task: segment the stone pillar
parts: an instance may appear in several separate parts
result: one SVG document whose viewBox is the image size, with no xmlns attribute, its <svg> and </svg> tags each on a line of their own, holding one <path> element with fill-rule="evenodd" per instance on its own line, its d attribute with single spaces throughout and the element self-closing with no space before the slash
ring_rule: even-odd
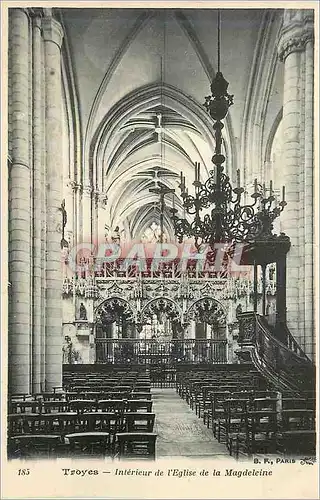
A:
<svg viewBox="0 0 320 500">
<path fill-rule="evenodd" d="M 24 9 L 15 8 L 10 10 L 9 21 L 9 44 L 11 71 L 10 76 L 11 96 L 9 113 L 11 127 L 10 131 L 11 157 L 12 161 L 8 178 L 8 206 L 9 224 L 8 229 L 9 249 L 8 258 L 10 289 L 9 296 L 8 348 L 9 352 L 9 393 L 28 393 L 32 390 L 31 383 L 31 320 L 30 316 L 31 308 L 31 299 L 30 295 L 31 281 L 30 269 L 31 263 L 31 184 L 29 108 L 29 48 L 30 44 L 29 35 L 29 17 Z"/>
<path fill-rule="evenodd" d="M 291 238 L 291 247 L 287 257 L 287 320 L 289 328 L 304 350 L 314 334 L 312 330 L 312 321 L 306 319 L 312 314 L 313 295 L 312 290 L 312 248 L 313 244 L 312 237 L 312 200 L 313 196 L 312 187 L 313 158 L 312 151 L 313 140 L 312 136 L 313 124 L 312 118 L 313 98 L 312 92 L 313 84 L 313 59 L 312 48 L 306 48 L 313 36 L 313 18 L 312 11 L 306 10 L 286 10 L 284 14 L 284 20 L 279 43 L 279 59 L 284 62 L 284 91 L 283 114 L 284 144 L 284 182 L 286 186 L 286 196 L 287 206 L 282 216 L 283 223 L 282 229 Z"/>
<path fill-rule="evenodd" d="M 305 200 L 304 219 L 304 227 L 305 235 L 304 248 L 305 256 L 304 263 L 305 285 L 305 350 L 306 354 L 313 359 L 315 356 L 314 314 L 314 303 L 315 291 L 313 275 L 314 271 L 313 264 L 313 243 L 314 225 L 313 180 L 314 158 L 313 144 L 314 144 L 313 121 L 314 93 L 314 43 L 312 33 L 309 39 L 307 39 L 305 51 L 305 135 L 304 168 L 304 196 Z"/>
<path fill-rule="evenodd" d="M 89 364 L 94 364 L 96 361 L 96 350 L 95 341 L 94 328 L 92 325 L 91 328 L 89 339 Z"/>
<path fill-rule="evenodd" d="M 33 232 L 32 236 L 33 242 L 33 294 L 32 313 L 33 327 L 32 334 L 33 340 L 32 344 L 33 348 L 32 359 L 32 386 L 33 392 L 38 393 L 42 390 L 41 372 L 43 371 L 44 360 L 42 355 L 43 331 L 45 326 L 42 320 L 42 295 L 44 292 L 41 287 L 42 283 L 42 269 L 44 265 L 41 242 L 43 221 L 42 220 L 42 194 L 44 190 L 44 186 L 42 180 L 42 170 L 44 170 L 43 159 L 43 152 L 44 146 L 42 134 L 44 125 L 42 113 L 42 102 L 44 98 L 42 82 L 43 77 L 42 70 L 42 58 L 43 42 L 41 32 L 41 11 L 36 9 L 32 11 L 32 53 L 33 65 L 32 69 L 33 87 L 33 104 L 32 108 L 33 112 L 32 128 L 33 148 L 33 225 L 32 223 Z"/>
<path fill-rule="evenodd" d="M 61 240 L 61 224 L 62 180 L 63 171 L 62 156 L 62 115 L 61 48 L 63 33 L 61 25 L 51 17 L 45 17 L 42 21 L 44 43 L 45 63 L 46 117 L 46 151 L 47 193 L 47 251 L 46 274 L 46 390 L 50 390 L 55 386 L 61 385 L 62 381 L 62 285 Z"/>
<path fill-rule="evenodd" d="M 283 229 L 286 234 L 290 236 L 291 244 L 291 248 L 288 254 L 287 303 L 288 317 L 288 324 L 294 336 L 301 342 L 301 332 L 299 326 L 299 315 L 301 305 L 299 299 L 299 270 L 300 266 L 299 243 L 299 187 L 300 165 L 300 145 L 299 141 L 300 125 L 300 98 L 299 94 L 300 76 L 300 52 L 294 51 L 287 55 L 285 60 L 284 81 L 283 128 L 284 126 L 284 160 L 285 164 L 284 183 L 286 187 L 286 196 L 287 206 L 284 213 L 283 222 Z"/>
<path fill-rule="evenodd" d="M 304 160 L 305 138 L 305 55 L 304 51 L 300 51 L 300 66 L 299 95 L 300 107 L 299 134 L 300 156 L 300 166 L 297 180 L 298 182 L 298 218 L 297 223 L 298 231 L 299 251 L 300 259 L 303 259 L 304 250 L 303 248 L 305 236 L 304 219 L 305 200 L 304 191 Z M 305 272 L 304 274 L 303 264 L 299 269 L 299 320 L 298 327 L 301 334 L 299 341 L 302 348 L 304 348 L 304 293 L 301 293 L 305 286 Z"/>
<path fill-rule="evenodd" d="M 286 285 L 287 281 L 286 266 L 286 255 L 281 255 L 278 259 L 276 266 L 276 281 L 277 285 L 276 306 L 276 330 L 277 338 L 282 342 L 286 343 L 286 332 L 284 326 L 286 323 Z"/>
<path fill-rule="evenodd" d="M 65 178 L 63 182 L 63 196 L 65 200 L 65 207 L 67 214 L 67 223 L 65 229 L 65 233 L 64 237 L 72 248 L 74 244 L 74 182 L 69 178 Z M 71 250 L 71 248 L 68 249 Z"/>
<path fill-rule="evenodd" d="M 195 321 L 193 320 L 192 319 L 190 325 L 188 329 L 188 334 L 187 338 L 194 339 L 195 339 L 195 335 L 196 329 Z M 186 336 L 185 337 L 186 339 Z"/>
<path fill-rule="evenodd" d="M 92 203 L 92 242 L 95 244 L 99 243 L 98 242 L 98 237 L 99 217 L 100 193 L 96 188 L 93 192 Z"/>
<path fill-rule="evenodd" d="M 258 271 L 256 261 L 254 261 L 254 269 L 253 286 L 253 290 L 254 312 L 257 313 L 258 299 Z"/>
<path fill-rule="evenodd" d="M 82 201 L 82 231 L 83 243 L 91 243 L 92 241 L 92 201 L 92 193 L 93 191 L 91 185 L 88 183 L 83 186 Z"/>
<path fill-rule="evenodd" d="M 82 237 L 82 184 L 78 182 L 77 184 L 75 181 L 74 188 L 74 218 L 75 222 L 74 231 L 74 240 L 75 244 L 79 244 L 82 243 L 83 238 Z"/>
<path fill-rule="evenodd" d="M 46 347 L 46 342 L 45 338 L 46 334 L 46 264 L 47 238 L 47 199 L 46 188 L 47 184 L 46 177 L 46 150 L 45 146 L 46 140 L 46 131 L 45 127 L 46 115 L 45 88 L 45 64 L 44 43 L 42 37 L 41 58 L 41 94 L 43 98 L 41 102 L 41 121 L 43 125 L 41 131 L 41 141 L 43 146 L 41 150 L 41 162 L 42 166 L 41 173 L 41 184 L 42 188 L 41 193 L 41 219 L 42 223 L 41 230 L 41 260 L 42 264 L 41 273 L 41 350 L 41 390 L 45 391 L 46 371 L 45 367 Z"/>
</svg>

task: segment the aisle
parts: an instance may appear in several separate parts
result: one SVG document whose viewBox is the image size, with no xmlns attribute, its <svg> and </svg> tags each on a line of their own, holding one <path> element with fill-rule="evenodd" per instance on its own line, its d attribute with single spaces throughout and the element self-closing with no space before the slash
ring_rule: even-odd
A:
<svg viewBox="0 0 320 500">
<path fill-rule="evenodd" d="M 156 416 L 154 431 L 158 434 L 157 443 L 157 458 L 166 457 L 183 457 L 224 459 L 230 457 L 225 445 L 218 442 L 213 436 L 212 430 L 203 425 L 202 419 L 198 418 L 183 399 L 180 398 L 174 389 L 164 389 L 152 388 L 153 410 Z"/>
</svg>

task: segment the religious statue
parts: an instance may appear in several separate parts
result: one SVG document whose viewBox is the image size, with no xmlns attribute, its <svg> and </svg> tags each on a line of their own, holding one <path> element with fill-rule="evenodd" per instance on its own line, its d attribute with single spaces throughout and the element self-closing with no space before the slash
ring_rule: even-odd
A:
<svg viewBox="0 0 320 500">
<path fill-rule="evenodd" d="M 82 363 L 82 358 L 80 352 L 74 347 L 72 342 L 70 336 L 65 336 L 65 341 L 62 348 L 63 358 L 63 364 L 75 364 Z"/>
<path fill-rule="evenodd" d="M 120 235 L 119 226 L 116 226 L 114 230 L 111 235 L 111 239 L 112 243 L 119 245 L 120 245 Z"/>
<path fill-rule="evenodd" d="M 67 222 L 67 212 L 65 206 L 65 200 L 64 198 L 59 209 L 62 215 L 62 236 L 60 244 L 61 244 L 61 249 L 68 248 L 69 246 L 68 242 L 65 238 L 65 229 Z"/>
<path fill-rule="evenodd" d="M 87 320 L 87 313 L 86 308 L 83 303 L 84 302 L 81 302 L 79 310 L 79 319 L 82 320 Z"/>
<path fill-rule="evenodd" d="M 65 341 L 62 348 L 63 358 L 63 364 L 71 364 L 71 354 L 72 344 L 71 339 L 69 336 L 65 336 Z"/>
<path fill-rule="evenodd" d="M 271 264 L 269 267 L 269 281 L 273 281 L 275 277 L 275 269 L 274 265 Z"/>
<path fill-rule="evenodd" d="M 239 305 L 236 307 L 236 317 L 240 316 L 238 315 L 242 313 L 242 308 L 241 304 L 237 304 Z"/>
<path fill-rule="evenodd" d="M 105 224 L 105 238 L 106 242 L 110 242 L 117 245 L 120 245 L 121 235 L 121 234 L 125 232 L 124 229 L 120 230 L 119 226 L 116 226 L 113 231 L 107 224 Z"/>
</svg>

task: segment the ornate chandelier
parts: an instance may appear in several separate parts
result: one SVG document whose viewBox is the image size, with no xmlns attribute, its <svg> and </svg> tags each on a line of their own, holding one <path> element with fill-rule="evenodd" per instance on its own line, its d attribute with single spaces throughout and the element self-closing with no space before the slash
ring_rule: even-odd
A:
<svg viewBox="0 0 320 500">
<path fill-rule="evenodd" d="M 228 94 L 227 90 L 229 84 L 224 78 L 220 70 L 220 11 L 218 11 L 218 70 L 211 84 L 212 95 L 206 97 L 204 106 L 214 120 L 215 150 L 212 160 L 215 168 L 209 172 L 209 177 L 204 184 L 200 182 L 200 163 L 196 162 L 195 167 L 194 194 L 189 194 L 182 171 L 179 185 L 184 212 L 193 217 L 193 221 L 178 216 L 178 211 L 174 206 L 171 210 L 174 229 L 179 242 L 183 241 L 184 237 L 194 238 L 198 250 L 203 243 L 209 244 L 213 248 L 215 242 L 235 242 L 252 243 L 258 240 L 265 241 L 273 237 L 273 223 L 283 210 L 286 205 L 285 196 L 285 187 L 282 188 L 282 201 L 278 202 L 275 196 L 271 180 L 269 189 L 258 183 L 256 178 L 254 184 L 254 191 L 251 197 L 253 202 L 242 205 L 241 200 L 244 188 L 240 186 L 240 170 L 237 170 L 237 186 L 233 189 L 229 176 L 224 173 L 224 167 L 225 157 L 222 153 L 222 131 L 224 127 L 222 121 L 226 116 L 230 107 L 233 103 L 233 95 Z"/>
</svg>

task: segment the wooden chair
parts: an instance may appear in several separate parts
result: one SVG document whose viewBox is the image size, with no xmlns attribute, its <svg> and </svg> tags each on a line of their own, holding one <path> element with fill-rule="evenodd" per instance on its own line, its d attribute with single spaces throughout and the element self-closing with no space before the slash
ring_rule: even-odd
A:
<svg viewBox="0 0 320 500">
<path fill-rule="evenodd" d="M 41 393 L 36 393 L 34 396 L 36 400 L 45 401 L 61 401 L 65 400 L 65 393 L 63 392 L 43 392 Z"/>
<path fill-rule="evenodd" d="M 45 423 L 46 433 L 51 434 L 59 434 L 62 436 L 69 433 L 75 432 L 78 419 L 78 413 L 74 412 L 64 412 L 60 413 L 41 414 L 40 425 L 41 427 L 41 422 Z"/>
<path fill-rule="evenodd" d="M 157 434 L 153 433 L 131 433 L 128 432 L 124 433 L 118 433 L 116 436 L 117 447 L 117 451 L 116 455 L 118 459 L 128 460 L 132 459 L 137 460 L 147 459 L 148 460 L 155 460 L 156 453 L 155 449 Z"/>
<path fill-rule="evenodd" d="M 278 440 L 279 449 L 284 453 L 307 453 L 315 455 L 316 451 L 316 440 L 315 417 L 315 410 L 306 408 L 298 409 L 300 408 L 294 408 L 292 409 L 288 409 L 282 410 L 281 418 L 280 433 Z"/>
<path fill-rule="evenodd" d="M 22 393 L 15 393 L 10 395 L 9 401 L 15 402 L 26 401 L 33 401 L 35 400 L 34 395 L 30 394 Z"/>
<path fill-rule="evenodd" d="M 132 390 L 133 386 L 132 384 L 130 385 L 118 385 L 113 389 L 119 393 L 124 393 L 129 394 Z"/>
<path fill-rule="evenodd" d="M 248 414 L 249 438 L 244 440 L 243 435 L 240 434 L 237 436 L 236 453 L 238 457 L 240 444 L 243 443 L 243 450 L 250 455 L 253 453 L 276 453 L 277 449 L 277 435 L 278 431 L 277 414 L 277 398 L 271 397 L 266 398 L 255 398 L 252 402 Z"/>
<path fill-rule="evenodd" d="M 78 392 L 68 390 L 70 391 L 66 391 L 65 395 L 66 399 L 66 402 L 68 402 L 79 399 L 79 395 Z"/>
<path fill-rule="evenodd" d="M 68 452 L 69 456 L 99 456 L 103 457 L 112 455 L 112 448 L 110 440 L 110 435 L 106 432 L 75 432 L 77 433 L 65 434 L 65 441 L 67 448 L 70 447 Z"/>
<path fill-rule="evenodd" d="M 93 415 L 95 415 L 95 431 L 109 432 L 110 436 L 115 437 L 116 433 L 125 431 L 125 418 L 123 413 L 119 414 L 120 413 L 104 412 L 97 412 Z"/>
<path fill-rule="evenodd" d="M 204 416 L 205 409 L 206 410 L 207 410 L 211 402 L 211 396 L 217 389 L 215 385 L 214 387 L 211 383 L 210 385 L 203 385 L 201 388 L 201 392 L 199 393 L 195 402 L 195 411 L 199 418 Z"/>
<path fill-rule="evenodd" d="M 32 400 L 30 401 L 22 401 L 10 402 L 9 405 L 9 413 L 39 413 L 41 412 L 42 406 L 41 402 Z"/>
<path fill-rule="evenodd" d="M 56 393 L 65 393 L 64 387 L 62 386 L 54 386 L 53 388 L 53 392 Z"/>
<path fill-rule="evenodd" d="M 232 398 L 223 400 L 224 417 L 218 421 L 218 441 L 221 442 L 223 438 L 229 451 L 232 456 L 234 440 L 238 439 L 240 433 L 244 435 L 244 440 L 247 445 L 249 439 L 248 416 L 247 407 L 248 403 L 248 399 L 235 399 Z"/>
<path fill-rule="evenodd" d="M 40 415 L 39 413 L 18 413 L 14 414 L 8 414 L 8 432 L 9 436 L 16 435 L 20 435 L 24 434 L 29 435 L 39 434 L 38 427 L 38 423 Z"/>
<path fill-rule="evenodd" d="M 133 390 L 137 392 L 150 393 L 151 391 L 151 384 L 145 385 L 147 384 L 142 384 L 136 383 L 135 385 L 134 383 L 134 388 Z"/>
<path fill-rule="evenodd" d="M 26 414 L 22 413 L 15 413 L 13 414 L 8 414 L 7 418 L 8 426 L 7 433 L 8 431 L 8 436 L 20 435 L 25 433 L 26 434 L 32 434 L 32 429 L 30 429 L 28 423 L 26 423 L 25 418 L 24 418 Z M 34 414 L 37 415 L 39 414 Z"/>
<path fill-rule="evenodd" d="M 129 397 L 131 398 L 129 399 L 139 400 L 137 399 L 147 400 L 151 400 L 152 396 L 150 392 L 140 392 L 132 391 Z"/>
<path fill-rule="evenodd" d="M 91 412 L 96 410 L 97 409 L 97 405 L 96 401 L 90 400 L 73 400 L 69 402 L 69 407 L 70 411 L 75 411 L 78 413 Z"/>
<path fill-rule="evenodd" d="M 127 401 L 122 399 L 118 400 L 112 399 L 114 400 L 102 400 L 98 401 L 97 406 L 97 408 L 99 411 L 115 413 L 120 414 L 124 412 L 127 407 Z"/>
<path fill-rule="evenodd" d="M 22 414 L 23 420 L 23 431 L 25 434 L 40 435 L 62 435 L 73 430 L 76 422 L 77 413 L 73 412 L 63 412 L 61 413 L 52 413 L 30 414 Z"/>
<path fill-rule="evenodd" d="M 210 398 L 211 402 L 211 407 L 205 410 L 203 416 L 204 420 L 204 424 L 206 424 L 209 429 L 211 422 L 211 427 L 215 438 L 217 437 L 217 433 L 219 422 L 224 416 L 224 412 L 223 401 L 231 397 L 231 393 L 228 391 L 219 391 L 212 393 Z"/>
<path fill-rule="evenodd" d="M 106 394 L 107 395 L 107 399 L 121 400 L 125 400 L 129 399 L 130 395 L 130 391 L 126 392 L 111 391 Z"/>
<path fill-rule="evenodd" d="M 13 436 L 9 438 L 8 449 L 8 458 L 35 458 L 39 457 L 46 458 L 51 458 L 56 456 L 56 451 L 61 443 L 61 439 L 60 435 L 24 435 Z"/>
<path fill-rule="evenodd" d="M 68 411 L 69 407 L 69 404 L 65 401 L 53 401 L 49 400 L 51 401 L 43 401 L 42 406 L 42 413 L 62 413 Z"/>
<path fill-rule="evenodd" d="M 129 400 L 127 403 L 127 411 L 130 412 L 139 412 L 137 411 L 144 412 L 148 412 L 148 413 L 152 412 L 153 401 L 145 400 L 140 399 L 142 400 Z"/>
<path fill-rule="evenodd" d="M 145 413 L 134 412 L 130 413 L 125 413 L 124 418 L 125 416 L 125 421 L 126 431 L 129 432 L 152 433 L 154 428 L 155 414 L 153 413 Z"/>
</svg>

